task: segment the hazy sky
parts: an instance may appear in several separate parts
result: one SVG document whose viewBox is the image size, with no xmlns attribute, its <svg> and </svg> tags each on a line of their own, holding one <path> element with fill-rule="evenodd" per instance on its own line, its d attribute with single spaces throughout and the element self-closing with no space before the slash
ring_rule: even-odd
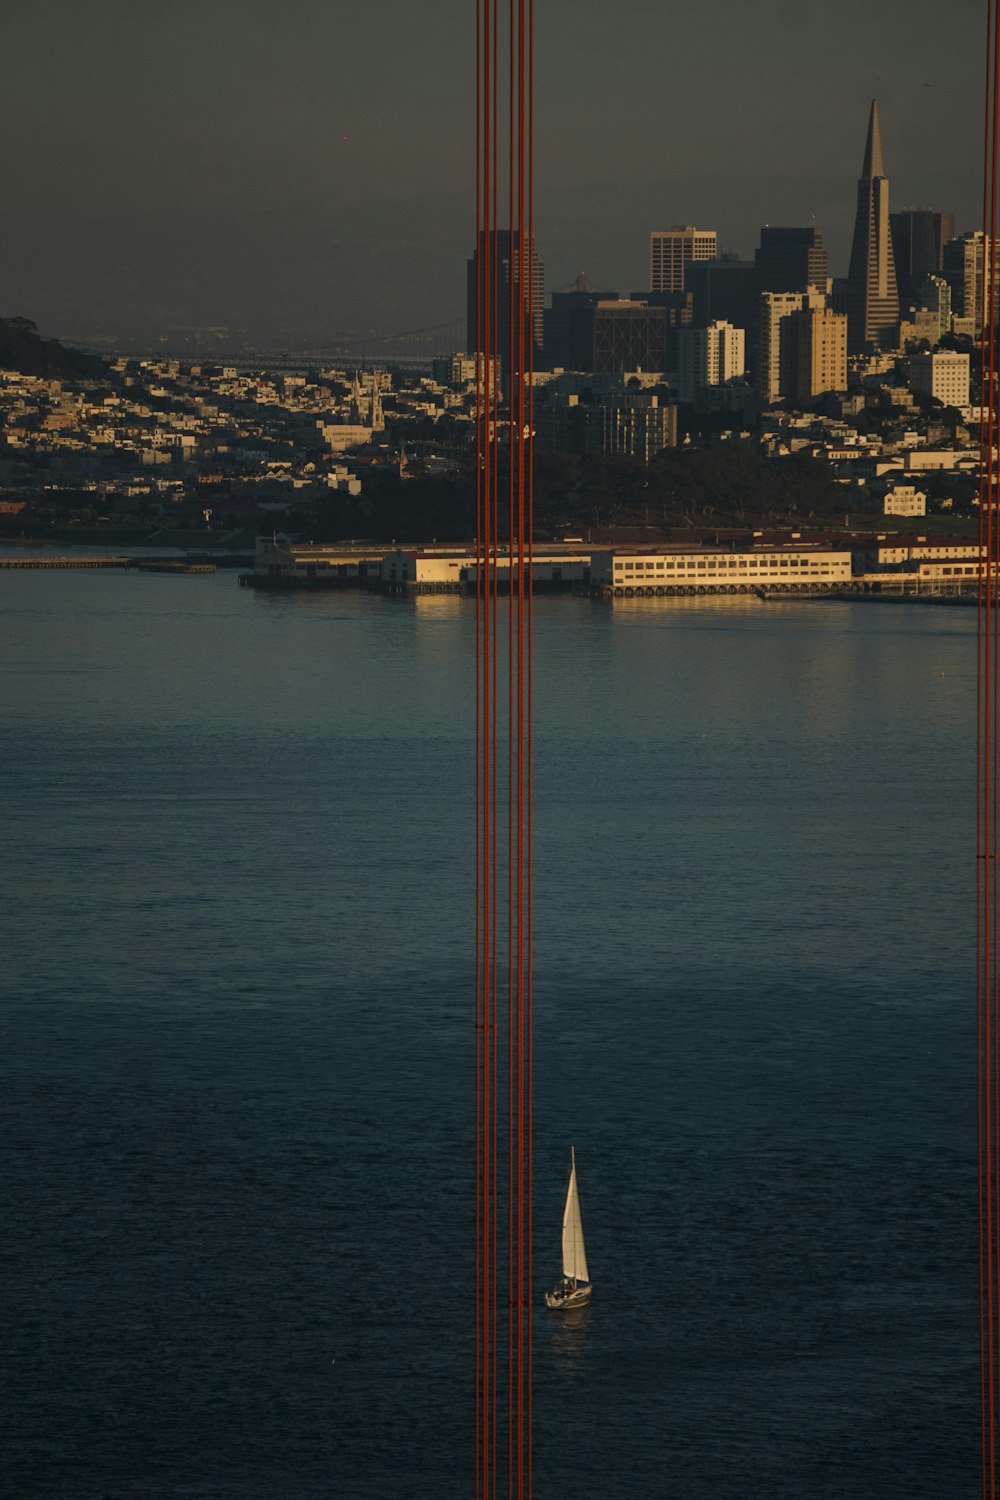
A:
<svg viewBox="0 0 1000 1500">
<path fill-rule="evenodd" d="M 216 323 L 321 340 L 347 330 L 395 331 L 464 318 L 464 264 L 474 237 L 474 0 L 78 0 L 33 0 L 0 11 L 0 314 L 22 313 L 54 333 L 148 333 L 168 324 Z M 824 231 L 836 274 L 844 273 L 870 98 L 878 96 L 893 206 L 954 208 L 960 228 L 973 227 L 980 217 L 985 0 L 755 0 L 619 0 L 536 0 L 536 232 L 550 290 L 585 269 L 595 282 L 627 292 L 647 285 L 648 231 L 684 221 L 719 230 L 721 246 L 751 256 L 761 223 L 817 223 Z"/>
</svg>

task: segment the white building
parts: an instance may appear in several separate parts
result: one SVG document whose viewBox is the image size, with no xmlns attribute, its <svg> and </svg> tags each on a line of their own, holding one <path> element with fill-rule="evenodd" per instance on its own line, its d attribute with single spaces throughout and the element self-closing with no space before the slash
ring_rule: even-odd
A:
<svg viewBox="0 0 1000 1500">
<path fill-rule="evenodd" d="M 371 442 L 374 435 L 373 428 L 357 423 L 333 423 L 318 421 L 316 425 L 320 433 L 322 441 L 334 452 L 339 452 Z"/>
<path fill-rule="evenodd" d="M 674 335 L 677 354 L 676 380 L 680 400 L 692 403 L 698 391 L 710 387 L 723 386 L 745 374 L 745 331 L 723 321 L 715 321 L 705 329 L 679 328 Z"/>
<path fill-rule="evenodd" d="M 883 514 L 890 516 L 926 516 L 927 493 L 917 490 L 915 486 L 909 485 L 895 484 L 888 489 L 883 498 Z"/>
<path fill-rule="evenodd" d="M 920 536 L 911 540 L 897 537 L 893 539 L 878 539 L 868 563 L 876 567 L 934 561 L 951 563 L 955 561 L 974 561 L 979 553 L 976 539 L 951 538 L 932 541 Z"/>
<path fill-rule="evenodd" d="M 595 551 L 592 556 L 591 582 L 616 596 L 745 593 L 760 589 L 770 592 L 820 592 L 852 581 L 852 556 L 848 549 L 793 548 L 767 551 L 687 550 L 632 553 L 621 551 Z"/>
<path fill-rule="evenodd" d="M 485 355 L 457 352 L 452 354 L 433 358 L 431 364 L 433 379 L 441 385 L 473 387 L 479 381 L 484 381 L 488 368 L 492 368 L 492 382 L 495 389 L 499 384 L 500 359 L 496 357 L 488 362 Z"/>
<path fill-rule="evenodd" d="M 714 259 L 717 254 L 717 231 L 703 231 L 689 225 L 675 225 L 668 231 L 653 231 L 650 236 L 650 290 L 655 291 L 676 291 L 684 289 L 684 267 L 686 263 Z"/>
<path fill-rule="evenodd" d="M 360 495 L 362 488 L 361 480 L 345 466 L 339 465 L 333 465 L 325 475 L 325 482 L 329 489 L 355 496 Z"/>
<path fill-rule="evenodd" d="M 479 564 L 476 555 L 465 548 L 399 548 L 387 553 L 382 563 L 380 576 L 383 588 L 393 592 L 475 592 Z M 533 589 L 559 589 L 589 583 L 592 559 L 589 549 L 558 545 L 545 548 L 534 547 L 531 571 Z M 499 593 L 506 594 L 510 586 L 511 566 L 509 557 L 502 555 L 497 559 L 496 584 Z"/>
<path fill-rule="evenodd" d="M 967 586 L 978 582 L 980 565 L 977 558 L 967 558 L 949 563 L 934 561 L 922 561 L 918 563 L 918 576 L 921 583 L 928 582 L 957 584 L 962 583 Z"/>
<path fill-rule="evenodd" d="M 912 356 L 909 361 L 907 382 L 910 389 L 933 397 L 941 401 L 944 405 L 961 409 L 968 406 L 970 398 L 970 357 L 967 353 L 939 351 Z"/>
<path fill-rule="evenodd" d="M 468 570 L 475 567 L 475 554 L 466 547 L 457 546 L 452 548 L 429 549 L 419 548 L 394 548 L 386 552 L 378 570 L 382 588 L 393 591 L 457 592 L 463 590 Z"/>
<path fill-rule="evenodd" d="M 970 447 L 965 449 L 910 449 L 903 454 L 903 467 L 907 473 L 953 470 L 961 470 L 975 471 L 979 465 L 978 451 Z"/>
</svg>

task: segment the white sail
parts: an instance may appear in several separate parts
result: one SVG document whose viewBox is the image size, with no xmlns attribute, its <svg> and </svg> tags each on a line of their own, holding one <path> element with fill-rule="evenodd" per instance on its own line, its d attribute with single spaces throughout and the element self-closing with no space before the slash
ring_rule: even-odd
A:
<svg viewBox="0 0 1000 1500">
<path fill-rule="evenodd" d="M 575 1155 L 574 1151 L 563 1217 L 562 1242 L 563 1275 L 576 1281 L 589 1282 L 575 1169 Z"/>
</svg>

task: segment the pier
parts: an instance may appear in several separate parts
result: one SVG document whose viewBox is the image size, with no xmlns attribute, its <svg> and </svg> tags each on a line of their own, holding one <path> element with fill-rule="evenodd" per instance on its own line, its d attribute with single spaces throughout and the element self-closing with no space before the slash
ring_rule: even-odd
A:
<svg viewBox="0 0 1000 1500">
<path fill-rule="evenodd" d="M 150 573 L 187 574 L 214 574 L 217 570 L 216 563 L 192 562 L 187 562 L 180 560 L 152 560 L 136 559 L 135 563 L 136 571 Z"/>
<path fill-rule="evenodd" d="M 138 560 L 129 557 L 113 556 L 49 557 L 9 557 L 0 557 L 0 569 L 9 570 L 87 570 L 104 569 L 125 570 L 135 565 Z"/>
<path fill-rule="evenodd" d="M 106 570 L 177 574 L 212 574 L 218 570 L 215 562 L 196 562 L 178 559 L 92 555 L 76 557 L 35 556 L 31 557 L 0 557 L 0 569 L 24 571 L 55 570 Z"/>
<path fill-rule="evenodd" d="M 600 584 L 576 591 L 581 595 L 597 600 L 664 597 L 751 596 L 765 603 L 801 601 L 850 601 L 863 600 L 875 602 L 976 604 L 978 594 L 977 583 L 972 580 L 941 584 L 924 584 L 919 587 L 881 580 L 871 582 L 860 577 L 849 583 L 835 581 L 830 583 L 762 584 L 635 585 L 615 586 Z"/>
</svg>

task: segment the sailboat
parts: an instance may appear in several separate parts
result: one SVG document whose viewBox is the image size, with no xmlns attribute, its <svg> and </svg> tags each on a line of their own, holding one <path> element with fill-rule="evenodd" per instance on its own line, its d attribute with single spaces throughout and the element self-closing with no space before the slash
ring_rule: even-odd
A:
<svg viewBox="0 0 1000 1500">
<path fill-rule="evenodd" d="M 585 1305 L 590 1301 L 592 1289 L 587 1267 L 576 1175 L 574 1148 L 571 1158 L 571 1169 L 562 1222 L 562 1279 L 553 1290 L 545 1294 L 546 1306 L 557 1310 L 571 1310 Z"/>
</svg>

